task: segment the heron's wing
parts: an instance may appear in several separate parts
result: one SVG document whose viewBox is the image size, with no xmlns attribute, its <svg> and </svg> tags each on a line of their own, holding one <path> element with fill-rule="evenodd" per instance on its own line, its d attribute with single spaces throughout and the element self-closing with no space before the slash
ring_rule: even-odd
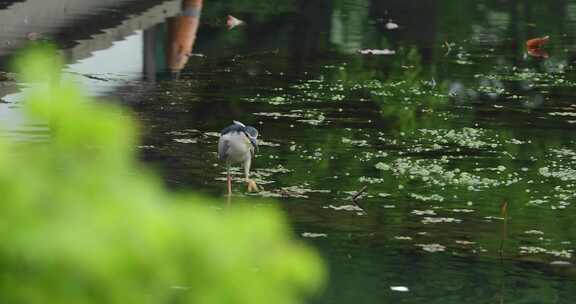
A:
<svg viewBox="0 0 576 304">
<path fill-rule="evenodd" d="M 221 136 L 218 143 L 218 155 L 220 160 L 226 160 L 226 159 L 228 155 L 228 151 L 230 147 L 228 140 L 225 137 Z"/>
</svg>

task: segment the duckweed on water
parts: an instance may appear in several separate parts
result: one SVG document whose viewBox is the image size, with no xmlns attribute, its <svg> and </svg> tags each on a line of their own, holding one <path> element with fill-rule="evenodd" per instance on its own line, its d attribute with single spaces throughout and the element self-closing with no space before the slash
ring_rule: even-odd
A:
<svg viewBox="0 0 576 304">
<path fill-rule="evenodd" d="M 444 129 L 435 129 L 437 130 L 424 129 L 418 130 L 420 134 L 417 135 L 419 141 L 432 143 L 438 145 L 455 145 L 472 149 L 492 148 L 496 148 L 499 146 L 498 139 L 498 135 L 493 133 L 489 135 L 486 130 L 475 128 L 466 128 L 466 127 L 459 130 L 451 129 L 450 130 Z"/>
<path fill-rule="evenodd" d="M 559 66 L 556 71 L 550 72 L 539 72 L 532 68 L 526 68 L 520 69 L 516 67 L 503 67 L 499 73 L 484 75 L 478 74 L 474 77 L 498 80 L 513 81 L 529 81 L 533 87 L 543 88 L 548 87 L 572 87 L 576 86 L 576 82 L 567 79 L 567 74 L 564 70 L 564 66 Z"/>
<path fill-rule="evenodd" d="M 440 202 L 444 201 L 444 197 L 438 194 L 433 194 L 428 196 L 416 194 L 414 193 L 410 193 L 410 196 L 415 199 L 426 202 L 429 201 L 435 201 Z"/>
<path fill-rule="evenodd" d="M 541 167 L 538 171 L 540 175 L 541 175 L 545 177 L 551 177 L 560 179 L 563 181 L 569 181 L 576 180 L 576 170 L 571 168 L 566 168 L 558 167 L 554 168 L 546 167 Z"/>
<path fill-rule="evenodd" d="M 375 184 L 379 184 L 384 183 L 385 180 L 382 178 L 378 178 L 361 176 L 358 180 L 358 181 L 362 183 Z"/>
<path fill-rule="evenodd" d="M 398 158 L 389 165 L 381 164 L 376 164 L 375 167 L 380 170 L 391 171 L 396 177 L 406 177 L 413 180 L 419 180 L 427 184 L 444 187 L 448 185 L 457 186 L 464 186 L 471 190 L 477 190 L 516 183 L 517 179 L 513 177 L 505 181 L 484 177 L 461 171 L 457 168 L 451 170 L 446 168 L 450 161 L 446 158 L 436 159 L 417 159 L 406 157 L 404 158 Z"/>
<path fill-rule="evenodd" d="M 367 194 L 362 198 L 375 209 L 404 214 L 408 222 L 423 230 L 432 229 L 434 233 L 423 231 L 413 237 L 431 239 L 417 246 L 426 252 L 447 251 L 447 246 L 435 242 L 443 242 L 436 230 L 451 229 L 455 225 L 466 222 L 499 227 L 503 218 L 497 217 L 500 197 L 519 197 L 514 208 L 515 213 L 526 205 L 540 206 L 554 209 L 567 209 L 576 190 L 564 184 L 553 191 L 542 190 L 545 180 L 576 181 L 576 167 L 565 161 L 556 161 L 553 157 L 576 158 L 576 154 L 566 150 L 554 152 L 554 157 L 525 156 L 523 151 L 536 147 L 527 137 L 514 138 L 513 133 L 503 132 L 480 119 L 476 125 L 463 123 L 467 111 L 476 107 L 465 104 L 457 111 L 445 111 L 441 108 L 456 100 L 443 93 L 448 91 L 446 83 L 437 83 L 432 76 L 425 81 L 401 77 L 384 80 L 357 80 L 328 73 L 311 80 L 303 80 L 283 90 L 276 90 L 269 96 L 257 96 L 251 100 L 271 106 L 254 114 L 264 120 L 277 120 L 293 127 L 333 124 L 335 132 L 324 146 L 304 142 L 276 140 L 271 147 L 280 144 L 290 151 L 287 160 L 295 160 L 317 167 L 308 169 L 308 175 L 319 175 L 315 184 L 286 187 L 268 186 L 266 190 L 254 195 L 282 198 L 302 198 L 307 202 L 316 195 L 331 198 L 337 197 L 343 202 L 326 205 L 321 208 L 342 212 L 343 216 L 366 215 L 361 208 L 349 202 L 356 191 L 338 191 L 329 195 L 314 188 L 323 183 L 346 183 L 344 189 L 357 189 L 368 184 L 373 195 Z M 477 102 L 480 97 L 493 102 L 504 95 L 513 98 L 506 79 L 482 75 L 476 82 L 474 97 L 467 100 Z M 480 246 L 484 240 L 470 241 L 477 236 L 459 235 L 451 239 L 453 250 L 459 253 L 483 253 L 488 251 Z M 369 117 L 351 118 L 348 103 L 360 103 L 367 101 L 380 105 L 383 119 Z M 340 75 L 348 71 L 348 66 L 336 64 L 324 67 Z M 547 116 L 572 117 L 572 109 L 561 108 Z M 360 170 L 341 167 L 331 159 L 354 162 Z M 400 234 L 387 238 L 412 244 L 412 236 Z M 471 63 L 469 53 L 453 59 L 462 64 Z M 306 232 L 301 235 L 308 238 L 325 237 L 323 233 Z M 506 111 L 507 105 L 488 105 L 491 111 Z M 484 199 L 493 195 L 497 198 L 492 209 Z M 537 234 L 521 234 L 531 241 L 539 241 Z M 261 175 L 262 170 L 256 169 L 255 176 L 265 180 L 272 179 Z M 324 128 L 307 128 L 312 132 L 322 133 Z M 550 79 L 543 77 L 535 80 L 541 85 Z M 407 64 L 403 69 L 410 72 L 415 66 Z M 335 145 L 347 153 L 333 152 Z M 327 170 L 325 174 L 315 174 L 321 167 Z M 535 84 L 531 79 L 527 85 L 533 90 Z M 370 129 L 385 122 L 385 128 Z M 377 171 L 371 169 L 363 162 L 370 162 Z M 407 204 L 417 209 L 405 211 Z M 515 196 L 516 191 L 521 191 L 522 195 Z M 543 150 L 543 156 L 551 151 Z"/>
<path fill-rule="evenodd" d="M 262 139 L 261 138 L 258 142 L 258 145 L 261 146 L 275 147 L 279 147 L 280 145 L 280 144 L 269 141 L 266 141 Z"/>
</svg>

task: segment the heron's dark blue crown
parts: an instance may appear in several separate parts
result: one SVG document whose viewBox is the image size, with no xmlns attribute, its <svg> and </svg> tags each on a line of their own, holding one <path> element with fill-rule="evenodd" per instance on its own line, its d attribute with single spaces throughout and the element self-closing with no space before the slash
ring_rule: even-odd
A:
<svg viewBox="0 0 576 304">
<path fill-rule="evenodd" d="M 258 132 L 255 128 L 250 126 L 246 126 L 244 131 L 249 135 L 254 138 L 258 137 Z"/>
</svg>

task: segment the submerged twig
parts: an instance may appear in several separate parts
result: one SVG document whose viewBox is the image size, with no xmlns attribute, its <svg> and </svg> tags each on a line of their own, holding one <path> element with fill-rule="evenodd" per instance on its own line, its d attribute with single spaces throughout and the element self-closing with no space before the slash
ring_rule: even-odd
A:
<svg viewBox="0 0 576 304">
<path fill-rule="evenodd" d="M 107 82 L 111 80 L 109 79 L 108 79 L 96 76 L 89 74 L 80 73 L 76 72 L 68 71 L 69 74 L 72 74 L 84 77 L 91 79 L 96 80 Z"/>
<path fill-rule="evenodd" d="M 367 190 L 368 186 L 366 185 L 362 187 L 352 198 L 352 199 L 355 203 L 356 201 L 359 197 L 362 194 Z"/>
<path fill-rule="evenodd" d="M 366 191 L 368 187 L 365 185 L 354 195 L 353 195 L 351 199 L 353 204 L 361 210 L 363 214 L 367 214 L 367 213 L 363 207 L 361 206 L 357 200 L 360 196 L 362 194 Z"/>
<path fill-rule="evenodd" d="M 103 81 L 108 82 L 109 80 L 110 79 L 101 78 L 103 77 L 98 77 L 93 75 L 87 74 L 79 74 L 87 78 L 95 80 Z"/>
</svg>

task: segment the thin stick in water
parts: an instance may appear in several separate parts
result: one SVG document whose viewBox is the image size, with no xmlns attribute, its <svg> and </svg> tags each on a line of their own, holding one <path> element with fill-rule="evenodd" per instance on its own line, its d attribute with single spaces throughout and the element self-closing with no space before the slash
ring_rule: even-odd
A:
<svg viewBox="0 0 576 304">
<path fill-rule="evenodd" d="M 353 201 L 356 201 L 360 195 L 364 193 L 367 190 L 368 186 L 366 185 L 362 187 L 352 198 Z"/>
</svg>

